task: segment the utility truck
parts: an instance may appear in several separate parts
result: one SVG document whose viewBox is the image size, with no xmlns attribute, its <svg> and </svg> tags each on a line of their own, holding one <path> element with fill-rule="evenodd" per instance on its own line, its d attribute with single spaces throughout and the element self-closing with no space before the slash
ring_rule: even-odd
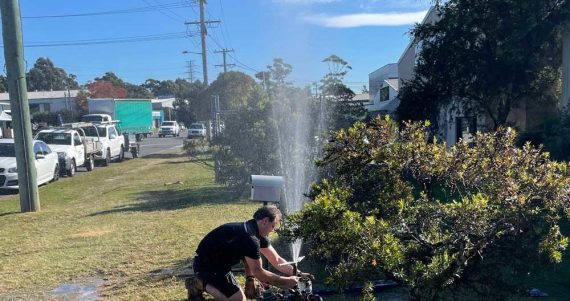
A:
<svg viewBox="0 0 570 301">
<path fill-rule="evenodd" d="M 82 121 L 91 122 L 105 122 L 118 121 L 117 126 L 121 134 L 126 134 L 133 135 L 138 142 L 152 134 L 153 123 L 152 110 L 152 104 L 150 99 L 118 99 L 106 98 L 104 99 L 88 99 L 88 104 L 89 114 L 82 117 Z"/>
<path fill-rule="evenodd" d="M 75 175 L 78 166 L 82 166 L 86 167 L 87 171 L 92 171 L 94 167 L 95 156 L 102 153 L 102 145 L 98 138 L 91 137 L 87 137 L 83 128 L 91 127 L 96 132 L 95 126 L 87 123 L 72 123 L 65 124 L 60 127 L 50 128 L 39 131 L 36 136 L 36 140 L 44 141 L 50 147 L 52 151 L 57 152 L 59 164 L 59 170 L 61 174 L 71 177 Z"/>
<path fill-rule="evenodd" d="M 101 151 L 94 156 L 95 160 L 102 161 L 104 166 L 108 166 L 111 162 L 111 160 L 115 158 L 119 161 L 124 160 L 124 155 L 128 141 L 125 136 L 120 134 L 115 125 L 117 121 L 104 122 L 88 124 L 80 128 L 85 132 L 86 137 L 94 139 L 101 144 Z"/>
</svg>

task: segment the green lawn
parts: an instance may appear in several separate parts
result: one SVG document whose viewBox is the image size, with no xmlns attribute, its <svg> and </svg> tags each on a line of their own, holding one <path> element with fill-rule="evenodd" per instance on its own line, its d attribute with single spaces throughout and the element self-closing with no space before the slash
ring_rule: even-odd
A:
<svg viewBox="0 0 570 301">
<path fill-rule="evenodd" d="M 20 213 L 18 196 L 0 202 L 0 300 L 13 298 L 29 300 L 59 299 L 52 295 L 52 291 L 63 283 L 87 283 L 94 280 L 105 280 L 99 290 L 101 295 L 111 300 L 184 300 L 186 291 L 175 275 L 186 266 L 200 239 L 211 229 L 224 222 L 245 220 L 251 216 L 258 205 L 246 201 L 234 200 L 226 189 L 213 183 L 213 174 L 208 161 L 191 162 L 186 155 L 171 154 L 127 161 L 104 168 L 96 168 L 90 175 L 63 180 L 40 188 L 41 213 Z"/>
</svg>

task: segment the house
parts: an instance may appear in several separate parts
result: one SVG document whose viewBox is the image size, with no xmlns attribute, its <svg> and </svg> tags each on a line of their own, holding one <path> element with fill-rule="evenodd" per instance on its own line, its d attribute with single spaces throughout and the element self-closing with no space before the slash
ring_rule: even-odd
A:
<svg viewBox="0 0 570 301">
<path fill-rule="evenodd" d="M 400 103 L 397 96 L 399 90 L 398 69 L 398 65 L 395 63 L 391 63 L 380 68 L 369 74 L 369 84 L 370 102 L 364 106 L 372 117 L 379 115 L 393 114 Z"/>
<path fill-rule="evenodd" d="M 414 78 L 414 71 L 422 47 L 421 43 L 412 39 L 404 51 L 396 64 L 396 71 L 391 70 L 394 64 L 389 64 L 369 74 L 370 91 L 372 96 L 371 104 L 365 106 L 371 114 L 391 114 L 396 110 L 400 102 L 397 96 L 400 88 L 408 81 Z M 462 139 L 470 140 L 477 131 L 490 131 L 493 127 L 492 121 L 486 114 L 475 112 L 460 102 L 454 101 L 440 108 L 438 114 L 438 130 L 437 135 L 440 141 L 445 141 L 450 147 Z M 541 124 L 543 117 L 552 114 L 555 108 L 537 105 L 530 101 L 510 110 L 506 123 L 520 130 L 535 128 Z M 570 33 L 566 35 L 565 42 L 565 93 L 562 99 L 563 103 L 569 103 L 570 87 L 569 79 L 570 69 Z M 421 24 L 437 22 L 441 17 L 433 6 L 425 16 Z"/>
<path fill-rule="evenodd" d="M 41 91 L 27 92 L 31 116 L 36 113 L 48 112 L 71 111 L 78 114 L 78 107 L 75 101 L 75 98 L 81 90 L 64 90 L 62 91 Z M 9 104 L 10 100 L 9 93 L 0 93 L 0 107 L 2 111 L 9 110 Z"/>
</svg>

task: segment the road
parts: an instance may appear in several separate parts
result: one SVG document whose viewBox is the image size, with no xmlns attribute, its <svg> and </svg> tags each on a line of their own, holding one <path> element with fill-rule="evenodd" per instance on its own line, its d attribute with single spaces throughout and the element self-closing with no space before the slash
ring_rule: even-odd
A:
<svg viewBox="0 0 570 301">
<path fill-rule="evenodd" d="M 184 139 L 187 133 L 184 129 L 181 133 L 179 137 L 172 137 L 158 138 L 157 136 L 148 138 L 140 142 L 140 156 L 142 157 L 170 151 L 182 148 Z M 0 201 L 12 195 L 17 194 L 17 191 L 12 191 L 0 190 Z M 79 167 L 74 177 L 88 176 L 90 172 L 87 172 L 85 168 Z M 132 159 L 130 153 L 126 153 L 124 157 L 128 160 Z M 60 181 L 70 180 L 72 178 L 65 177 L 61 177 Z M 98 164 L 95 169 L 104 168 Z M 121 164 L 114 162 L 110 164 Z"/>
</svg>

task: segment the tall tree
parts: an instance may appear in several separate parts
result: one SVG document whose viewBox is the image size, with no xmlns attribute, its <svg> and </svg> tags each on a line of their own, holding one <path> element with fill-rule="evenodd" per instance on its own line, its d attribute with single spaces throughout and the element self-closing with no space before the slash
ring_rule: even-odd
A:
<svg viewBox="0 0 570 301">
<path fill-rule="evenodd" d="M 441 15 L 441 20 L 433 24 L 428 23 L 419 25 L 412 31 L 415 41 L 419 43 L 421 51 L 415 70 L 415 77 L 409 82 L 404 84 L 401 90 L 401 104 L 398 110 L 398 115 L 402 119 L 427 119 L 436 120 L 439 106 L 453 102 L 460 104 L 465 108 L 482 113 L 489 117 L 495 129 L 507 122 L 507 118 L 513 108 L 526 106 L 527 101 L 538 105 L 552 104 L 558 100 L 561 59 L 561 33 L 570 18 L 570 2 L 566 0 L 546 0 L 542 1 L 524 0 L 449 0 L 437 5 L 437 12 Z"/>
<path fill-rule="evenodd" d="M 40 57 L 26 75 L 27 79 L 28 89 L 30 91 L 46 91 L 55 90 L 78 89 L 78 84 L 76 80 L 76 76 L 72 74 L 67 74 L 64 69 L 56 67 L 49 58 Z"/>
<path fill-rule="evenodd" d="M 345 75 L 353 68 L 345 60 L 338 56 L 333 54 L 323 60 L 328 66 L 328 72 L 321 80 L 321 89 L 323 96 L 331 109 L 329 111 L 329 117 L 331 129 L 349 128 L 354 122 L 364 117 L 366 112 L 362 103 L 352 102 L 355 94 L 352 90 L 343 83 Z"/>
</svg>

